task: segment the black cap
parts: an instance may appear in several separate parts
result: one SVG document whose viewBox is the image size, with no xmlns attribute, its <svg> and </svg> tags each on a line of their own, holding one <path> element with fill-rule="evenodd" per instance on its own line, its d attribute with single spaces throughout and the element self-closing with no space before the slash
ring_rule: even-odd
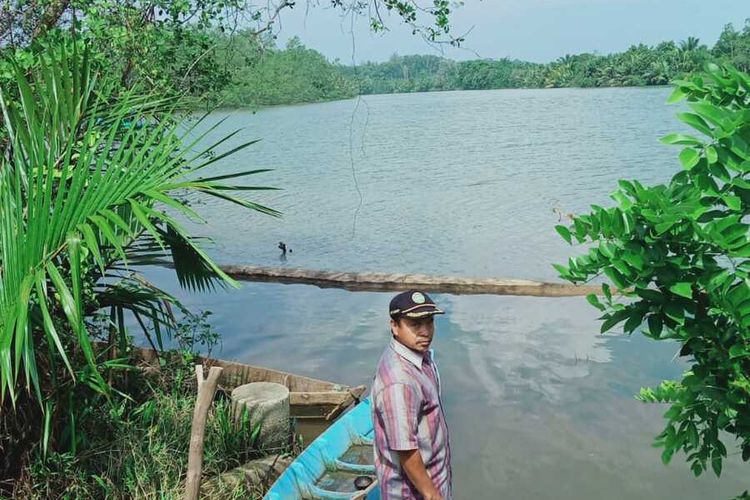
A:
<svg viewBox="0 0 750 500">
<path fill-rule="evenodd" d="M 396 319 L 401 317 L 418 318 L 439 314 L 444 314 L 444 311 L 439 309 L 432 300 L 426 293 L 416 290 L 410 290 L 396 295 L 391 301 L 389 307 L 389 314 L 391 318 Z"/>
</svg>

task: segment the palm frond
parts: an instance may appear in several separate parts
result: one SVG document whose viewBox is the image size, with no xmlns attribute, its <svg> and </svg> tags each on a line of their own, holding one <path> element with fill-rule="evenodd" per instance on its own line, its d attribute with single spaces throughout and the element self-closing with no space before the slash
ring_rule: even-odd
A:
<svg viewBox="0 0 750 500">
<path fill-rule="evenodd" d="M 275 210 L 226 192 L 259 190 L 265 187 L 237 186 L 220 182 L 266 171 L 261 169 L 195 180 L 195 172 L 253 144 L 251 140 L 220 154 L 214 151 L 226 138 L 203 149 L 198 156 L 191 156 L 196 140 L 186 144 L 200 123 L 176 112 L 178 102 L 121 91 L 113 82 L 93 71 L 87 52 L 78 50 L 74 48 L 50 49 L 29 77 L 16 65 L 17 101 L 10 101 L 0 88 L 0 109 L 10 142 L 5 157 L 0 158 L 0 401 L 9 395 L 14 402 L 21 383 L 42 399 L 34 332 L 41 332 L 70 373 L 99 393 L 109 394 L 107 382 L 102 378 L 84 317 L 92 308 L 86 290 L 103 277 L 94 305 L 106 305 L 114 311 L 117 328 L 124 331 L 123 311 L 129 311 L 160 326 L 169 325 L 170 298 L 108 283 L 108 270 L 128 265 L 128 255 L 171 258 L 181 285 L 193 290 L 210 290 L 217 286 L 236 285 L 182 228 L 177 216 L 166 212 L 166 207 L 186 219 L 203 220 L 173 192 L 202 192 L 268 215 L 280 215 Z M 84 366 L 72 367 L 71 348 L 83 354 Z M 145 246 L 138 246 L 145 236 Z"/>
</svg>

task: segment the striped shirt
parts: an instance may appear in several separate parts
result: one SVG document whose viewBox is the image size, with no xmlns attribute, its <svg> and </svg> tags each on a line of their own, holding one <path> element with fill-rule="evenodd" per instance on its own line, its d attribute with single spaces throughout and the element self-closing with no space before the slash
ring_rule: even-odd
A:
<svg viewBox="0 0 750 500">
<path fill-rule="evenodd" d="M 380 359 L 372 388 L 373 414 L 375 437 L 375 466 L 383 500 L 406 500 L 423 498 L 402 471 L 397 451 L 419 449 L 422 459 L 434 485 L 446 500 L 452 499 L 451 484 L 450 450 L 447 427 L 441 405 L 439 373 L 432 357 L 432 350 L 423 356 L 392 339 Z"/>
</svg>

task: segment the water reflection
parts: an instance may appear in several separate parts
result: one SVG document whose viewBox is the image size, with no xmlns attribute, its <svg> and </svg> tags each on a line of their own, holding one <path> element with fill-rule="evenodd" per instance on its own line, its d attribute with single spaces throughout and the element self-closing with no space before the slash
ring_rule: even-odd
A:
<svg viewBox="0 0 750 500">
<path fill-rule="evenodd" d="M 649 445 L 661 429 L 663 408 L 643 404 L 632 399 L 639 387 L 680 375 L 685 366 L 674 362 L 675 345 L 649 342 L 640 336 L 598 336 L 594 312 L 581 297 L 560 299 L 478 296 L 454 296 L 441 294 L 433 297 L 448 313 L 437 320 L 436 348 L 444 386 L 444 402 L 452 436 L 456 499 L 658 499 L 678 497 L 686 499 L 729 498 L 746 488 L 746 470 L 735 455 L 726 466 L 720 482 L 709 476 L 696 480 L 678 456 L 670 467 L 661 466 L 659 452 Z M 391 294 L 324 289 L 303 285 L 246 284 L 239 290 L 206 295 L 190 295 L 179 291 L 165 269 L 149 268 L 148 277 L 175 292 L 190 308 L 214 310 L 214 325 L 224 336 L 221 356 L 348 384 L 370 383 L 376 362 L 388 339 L 386 310 Z"/>
<path fill-rule="evenodd" d="M 559 400 L 561 390 L 566 381 L 587 376 L 593 363 L 610 361 L 609 351 L 602 337 L 595 336 L 595 315 L 585 301 L 576 298 L 558 299 L 485 296 L 459 297 L 446 296 L 444 300 L 451 312 L 449 332 L 469 332 L 456 334 L 455 341 L 467 352 L 472 373 L 488 390 L 488 402 L 492 405 L 500 405 L 520 394 L 553 402 Z"/>
</svg>

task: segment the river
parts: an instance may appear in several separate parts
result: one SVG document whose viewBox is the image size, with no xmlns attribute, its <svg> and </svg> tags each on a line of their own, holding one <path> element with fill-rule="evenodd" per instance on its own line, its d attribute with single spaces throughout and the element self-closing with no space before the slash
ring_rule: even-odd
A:
<svg viewBox="0 0 750 500">
<path fill-rule="evenodd" d="M 606 204 L 619 178 L 636 178 L 645 183 L 665 182 L 679 167 L 676 149 L 659 144 L 658 137 L 683 128 L 674 116 L 677 108 L 665 104 L 669 88 L 474 91 L 372 96 L 346 101 L 248 111 L 221 111 L 208 116 L 208 123 L 225 117 L 210 139 L 243 128 L 225 147 L 260 137 L 262 141 L 220 163 L 216 173 L 261 167 L 275 170 L 249 178 L 250 183 L 284 188 L 279 191 L 250 192 L 252 198 L 284 213 L 280 220 L 208 199 L 193 199 L 193 205 L 211 224 L 191 227 L 196 233 L 215 239 L 209 250 L 219 262 L 350 271 L 410 272 L 431 274 L 556 280 L 551 264 L 581 251 L 563 242 L 552 228 L 569 213 L 580 213 L 593 203 Z M 746 467 L 732 455 L 719 481 L 709 473 L 696 480 L 679 454 L 668 467 L 661 464 L 660 451 L 649 445 L 662 428 L 664 407 L 640 403 L 632 397 L 641 387 L 679 376 L 686 366 L 675 359 L 676 345 L 616 333 L 601 337 L 596 312 L 582 299 L 437 295 L 433 297 L 448 313 L 438 319 L 434 345 L 441 370 L 454 459 L 454 491 L 456 499 L 726 499 L 750 487 Z M 212 325 L 224 335 L 220 356 L 350 384 L 369 383 L 378 358 L 388 340 L 387 307 L 391 294 L 321 289 L 312 286 L 246 283 L 238 290 L 193 295 L 179 290 L 168 269 L 148 268 L 147 275 L 196 310 L 212 310 Z M 280 240 L 293 250 L 283 261 L 276 246 Z"/>
</svg>

